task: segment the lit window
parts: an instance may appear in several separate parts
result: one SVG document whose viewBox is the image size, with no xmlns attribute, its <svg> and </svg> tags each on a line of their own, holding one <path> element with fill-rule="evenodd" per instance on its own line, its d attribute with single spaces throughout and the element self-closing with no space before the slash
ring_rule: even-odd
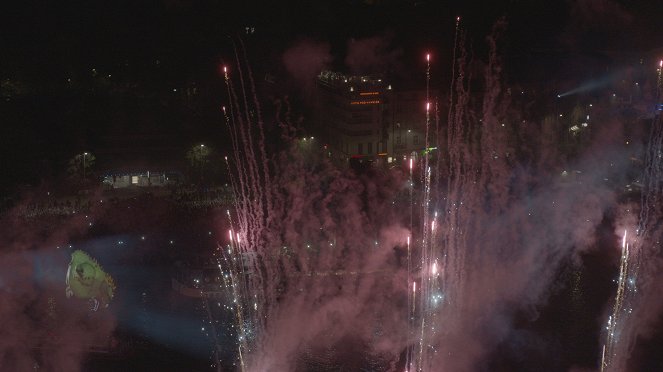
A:
<svg viewBox="0 0 663 372">
<path fill-rule="evenodd" d="M 131 176 L 131 183 L 134 184 L 138 184 L 139 177 L 137 176 Z"/>
</svg>

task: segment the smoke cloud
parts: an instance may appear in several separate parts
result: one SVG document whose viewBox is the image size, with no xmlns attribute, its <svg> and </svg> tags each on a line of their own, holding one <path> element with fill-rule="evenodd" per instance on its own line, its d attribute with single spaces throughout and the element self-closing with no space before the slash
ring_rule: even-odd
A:
<svg viewBox="0 0 663 372">
<path fill-rule="evenodd" d="M 36 369 L 51 371 L 80 371 L 83 360 L 90 347 L 108 347 L 115 324 L 115 318 L 108 312 L 102 311 L 91 313 L 86 302 L 65 298 L 65 278 L 70 257 L 69 252 L 64 243 L 84 230 L 83 216 L 76 216 L 51 225 L 47 223 L 32 223 L 21 216 L 23 204 L 4 214 L 2 220 L 0 254 L 0 317 L 4 320 L 0 332 L 0 366 L 3 371 L 24 371 Z"/>
<path fill-rule="evenodd" d="M 618 43 L 623 41 L 624 28 L 631 26 L 633 19 L 633 15 L 621 7 L 617 2 L 610 0 L 577 0 L 572 2 L 570 13 L 571 18 L 565 30 L 561 35 L 561 42 L 567 46 L 574 46 L 591 50 L 595 50 L 599 48 L 616 47 Z"/>
<path fill-rule="evenodd" d="M 484 368 L 499 345 L 520 335 L 515 325 L 518 312 L 534 313 L 545 305 L 560 267 L 596 246 L 597 229 L 620 202 L 621 190 L 626 183 L 632 150 L 623 145 L 624 122 L 609 107 L 594 106 L 588 127 L 571 131 L 573 116 L 544 118 L 540 123 L 525 121 L 504 87 L 498 45 L 505 23 L 499 22 L 488 41 L 490 52 L 479 92 L 473 91 L 467 66 L 474 66 L 467 52 L 460 47 L 452 106 L 448 117 L 446 143 L 435 160 L 443 171 L 428 182 L 426 157 L 416 159 L 414 186 L 416 195 L 410 201 L 407 176 L 399 171 L 373 171 L 366 177 L 338 168 L 320 154 L 317 142 L 290 138 L 291 149 L 268 158 L 262 147 L 245 139 L 262 135 L 251 123 L 234 122 L 236 168 L 234 186 L 240 201 L 238 213 L 240 235 L 248 237 L 241 249 L 257 253 L 261 274 L 251 298 L 261 298 L 258 315 L 263 327 L 248 362 L 251 370 L 294 370 L 308 359 L 319 358 L 351 370 L 359 370 L 363 359 L 380 360 L 381 370 L 403 368 L 405 351 L 422 370 L 474 371 Z M 388 43 L 376 37 L 351 43 L 346 63 L 356 70 L 385 66 L 383 59 L 389 60 Z M 414 303 L 416 323 L 410 320 L 408 293 L 427 297 Z M 408 236 L 412 238 L 413 260 L 409 273 L 404 250 Z M 540 339 L 537 350 L 548 350 L 547 340 Z M 617 225 L 628 223 L 628 216 L 619 217 Z M 431 181 L 433 192 L 420 191 Z M 409 227 L 410 209 L 415 222 Z"/>
<path fill-rule="evenodd" d="M 351 342 L 364 349 L 366 354 L 394 353 L 404 343 L 392 341 L 403 337 L 400 332 L 406 320 L 399 316 L 403 305 L 401 299 L 405 290 L 404 274 L 398 264 L 395 247 L 404 245 L 409 232 L 400 225 L 398 217 L 389 206 L 400 184 L 397 179 L 383 175 L 359 178 L 350 173 L 337 170 L 321 158 L 316 159 L 324 165 L 314 170 L 308 168 L 306 159 L 312 154 L 305 151 L 282 159 L 279 175 L 274 181 L 281 191 L 274 210 L 278 222 L 272 229 L 270 241 L 278 241 L 292 251 L 292 258 L 282 261 L 286 268 L 281 279 L 286 281 L 288 286 L 270 311 L 266 334 L 261 344 L 261 351 L 253 362 L 253 370 L 275 369 L 288 370 L 302 362 L 302 351 L 328 352 L 347 368 L 358 368 L 362 361 L 342 360 L 342 345 Z M 365 342 L 374 338 L 377 328 L 388 337 L 379 337 L 382 341 L 370 346 Z"/>
<path fill-rule="evenodd" d="M 330 45 L 323 42 L 318 42 L 308 39 L 297 42 L 283 53 L 282 60 L 287 71 L 302 88 L 306 92 L 312 92 L 315 82 L 316 76 L 332 62 L 332 57 L 330 53 Z"/>
<path fill-rule="evenodd" d="M 633 21 L 633 16 L 620 6 L 617 2 L 610 0 L 577 0 L 572 3 L 571 14 L 577 27 L 585 29 L 599 29 L 619 27 L 626 25 Z"/>
<path fill-rule="evenodd" d="M 387 35 L 357 39 L 351 39 L 347 45 L 347 54 L 345 59 L 345 63 L 352 73 L 362 74 L 383 73 L 387 72 L 400 71 L 402 66 L 400 59 L 403 53 L 402 49 L 392 45 L 392 37 Z"/>
</svg>

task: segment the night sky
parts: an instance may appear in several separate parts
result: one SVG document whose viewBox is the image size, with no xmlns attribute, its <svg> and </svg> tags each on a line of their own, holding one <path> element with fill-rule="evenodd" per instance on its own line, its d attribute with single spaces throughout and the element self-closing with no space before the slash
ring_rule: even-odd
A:
<svg viewBox="0 0 663 372">
<path fill-rule="evenodd" d="M 220 120 L 217 106 L 223 96 L 218 64 L 233 59 L 229 35 L 241 35 L 247 44 L 253 68 L 260 74 L 269 73 L 277 77 L 280 94 L 299 94 L 301 83 L 284 65 L 284 52 L 302 43 L 322 47 L 313 51 L 322 52 L 326 67 L 343 71 L 384 72 L 410 86 L 421 85 L 421 56 L 424 50 L 435 52 L 432 84 L 446 87 L 449 77 L 454 18 L 460 16 L 477 55 L 486 54 L 485 36 L 501 16 L 509 23 L 503 45 L 507 81 L 543 86 L 573 84 L 579 80 L 596 77 L 617 64 L 631 62 L 658 47 L 663 36 L 658 24 L 663 5 L 655 1 L 625 1 L 591 0 L 558 2 L 554 1 L 482 1 L 293 1 L 277 2 L 163 1 L 76 2 L 56 3 L 30 1 L 3 3 L 0 72 L 7 93 L 1 107 L 5 132 L 3 136 L 3 187 L 11 187 L 12 181 L 35 183 L 35 176 L 24 171 L 28 167 L 57 168 L 76 151 L 106 145 L 107 137 L 125 134 L 127 129 L 176 133 L 193 142 L 216 133 L 212 122 Z M 174 90 L 194 83 L 205 93 L 194 109 L 181 108 Z M 353 41 L 372 39 L 380 46 L 377 55 L 358 55 L 350 66 L 346 61 Z M 306 70 L 306 57 L 298 59 L 298 69 Z M 153 108 L 167 104 L 169 113 Z M 246 27 L 256 31 L 247 35 Z M 20 151 L 22 156 L 11 156 Z"/>
</svg>

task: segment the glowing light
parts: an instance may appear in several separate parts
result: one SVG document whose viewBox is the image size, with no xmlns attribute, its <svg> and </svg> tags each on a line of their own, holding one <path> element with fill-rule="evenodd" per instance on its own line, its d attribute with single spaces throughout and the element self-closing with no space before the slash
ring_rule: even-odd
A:
<svg viewBox="0 0 663 372">
<path fill-rule="evenodd" d="M 232 230 L 229 230 L 228 232 L 229 234 L 229 238 L 232 243 L 233 240 L 233 235 Z"/>
<path fill-rule="evenodd" d="M 351 105 L 366 105 L 379 104 L 380 102 L 380 100 L 371 100 L 369 101 L 351 101 Z"/>
<path fill-rule="evenodd" d="M 413 282 L 413 292 L 416 292 L 416 282 Z"/>
<path fill-rule="evenodd" d="M 360 96 L 367 96 L 378 95 L 381 93 L 377 92 L 360 92 Z"/>
<path fill-rule="evenodd" d="M 427 102 L 426 106 L 426 110 L 429 111 L 430 107 L 430 102 Z"/>
<path fill-rule="evenodd" d="M 634 286 L 635 282 L 632 278 L 628 278 L 629 258 L 629 245 L 626 241 L 627 237 L 627 230 L 625 230 L 622 239 L 622 248 L 620 262 L 620 270 L 616 295 L 615 296 L 612 315 L 609 316 L 606 327 L 607 335 L 602 356 L 602 371 L 604 367 L 608 367 L 612 364 L 613 350 L 619 339 L 615 339 L 615 332 L 618 328 L 618 323 L 621 317 L 620 316 L 622 310 L 626 311 L 624 304 L 627 290 L 626 283 Z M 606 356 L 605 351 L 606 347 L 609 352 Z"/>
<path fill-rule="evenodd" d="M 430 54 L 428 54 L 430 53 L 426 54 L 426 59 L 428 63 L 430 60 Z"/>
<path fill-rule="evenodd" d="M 409 163 L 409 168 L 412 169 L 413 169 L 413 158 L 410 158 Z"/>
<path fill-rule="evenodd" d="M 431 271 L 433 275 L 436 275 L 438 271 L 437 264 L 437 262 L 434 262 L 432 266 L 432 267 Z"/>
</svg>

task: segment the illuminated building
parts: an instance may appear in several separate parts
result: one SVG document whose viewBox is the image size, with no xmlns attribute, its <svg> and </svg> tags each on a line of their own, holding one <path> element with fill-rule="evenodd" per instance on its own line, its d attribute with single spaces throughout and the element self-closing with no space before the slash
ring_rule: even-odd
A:
<svg viewBox="0 0 663 372">
<path fill-rule="evenodd" d="M 179 172 L 169 172 L 144 170 L 144 171 L 137 170 L 135 171 L 121 171 L 107 172 L 103 177 L 102 184 L 108 189 L 113 189 L 133 187 L 160 187 L 178 183 L 182 181 L 183 177 Z"/>
<path fill-rule="evenodd" d="M 426 118 L 425 107 L 426 96 L 425 91 L 398 91 L 380 77 L 370 76 L 349 76 L 329 71 L 324 71 L 317 77 L 315 131 L 329 146 L 329 155 L 336 160 L 345 160 L 353 159 L 360 162 L 380 161 L 386 163 L 394 161 L 399 156 L 422 152 L 425 147 L 425 122 Z"/>
</svg>

